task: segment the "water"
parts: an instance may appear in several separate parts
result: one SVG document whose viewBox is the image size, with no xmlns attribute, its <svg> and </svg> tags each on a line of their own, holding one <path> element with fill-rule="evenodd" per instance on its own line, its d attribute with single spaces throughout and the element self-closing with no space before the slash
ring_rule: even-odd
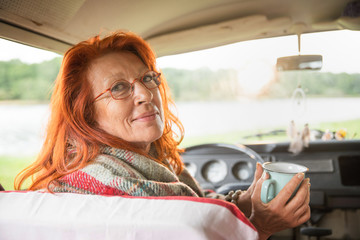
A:
<svg viewBox="0 0 360 240">
<path fill-rule="evenodd" d="M 347 98 L 341 99 L 320 98 L 316 99 L 308 99 L 305 109 L 305 113 L 297 117 L 293 110 L 294 106 L 290 100 L 239 101 L 227 102 L 190 102 L 177 104 L 178 114 L 186 130 L 186 137 L 197 136 L 205 134 L 247 130 L 254 130 L 262 128 L 270 128 L 281 126 L 288 126 L 290 120 L 295 119 L 299 125 L 307 122 L 311 124 L 321 122 L 338 121 L 356 119 L 360 118 L 360 98 Z M 26 105 L 10 105 L 0 104 L 0 155 L 32 155 L 38 153 L 41 147 L 49 114 L 48 104 Z"/>
<path fill-rule="evenodd" d="M 222 102 L 206 102 L 184 103 L 178 104 L 178 115 L 182 121 L 185 127 L 187 136 L 196 136 L 208 133 L 218 133 L 234 131 L 253 130 L 283 126 L 288 126 L 290 121 L 294 119 L 299 127 L 307 123 L 313 124 L 322 122 L 341 121 L 360 118 L 360 111 L 358 110 L 360 105 L 360 98 L 346 98 L 340 99 L 320 98 L 308 99 L 301 109 L 290 100 L 274 100 L 252 101 Z"/>
<path fill-rule="evenodd" d="M 35 154 L 40 150 L 43 140 L 46 126 L 49 114 L 49 107 L 47 104 L 27 105 L 14 105 L 16 104 L 4 105 L 0 104 L 0 155 L 31 155 Z"/>
</svg>

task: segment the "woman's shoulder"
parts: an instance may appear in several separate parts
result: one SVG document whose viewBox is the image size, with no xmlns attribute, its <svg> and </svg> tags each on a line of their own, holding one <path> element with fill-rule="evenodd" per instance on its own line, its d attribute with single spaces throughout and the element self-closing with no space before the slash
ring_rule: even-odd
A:
<svg viewBox="0 0 360 240">
<path fill-rule="evenodd" d="M 126 163 L 113 156 L 105 154 L 100 154 L 85 167 L 70 173 L 51 183 L 50 190 L 57 192 L 69 192 L 87 194 L 98 194 L 121 195 L 127 195 L 126 193 L 114 187 L 114 183 L 128 178 L 139 179 L 143 178 L 143 176 Z"/>
<path fill-rule="evenodd" d="M 115 156 L 106 154 L 101 152 L 92 162 L 81 170 L 82 171 L 98 178 L 107 177 L 117 177 L 115 176 L 122 177 L 141 178 L 143 177 L 132 165 L 127 162 L 122 160 L 122 159 Z"/>
</svg>

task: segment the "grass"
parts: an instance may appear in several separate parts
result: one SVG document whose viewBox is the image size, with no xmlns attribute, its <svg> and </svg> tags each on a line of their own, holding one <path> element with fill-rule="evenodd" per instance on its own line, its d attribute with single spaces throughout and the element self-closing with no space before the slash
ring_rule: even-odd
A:
<svg viewBox="0 0 360 240">
<path fill-rule="evenodd" d="M 12 156 L 0 156 L 0 182 L 2 186 L 3 186 L 5 190 L 14 190 L 14 180 L 16 175 L 22 170 L 35 160 L 35 156 L 16 157 Z M 24 187 L 30 183 L 26 182 L 24 185 Z"/>
<path fill-rule="evenodd" d="M 360 119 L 357 119 L 353 120 L 338 122 L 332 122 L 316 124 L 311 128 L 317 128 L 323 130 L 329 129 L 330 131 L 334 131 L 334 132 L 340 129 L 345 129 L 347 130 L 347 134 L 346 138 L 349 139 L 360 139 Z"/>
<path fill-rule="evenodd" d="M 186 147 L 199 144 L 210 143 L 215 143 L 213 142 L 222 143 L 241 143 L 243 144 L 259 142 L 275 142 L 288 141 L 289 139 L 285 132 L 276 135 L 268 136 L 257 137 L 255 136 L 247 138 L 243 138 L 246 136 L 253 135 L 261 133 L 265 133 L 269 131 L 269 129 L 260 129 L 256 131 L 237 131 L 229 132 L 221 134 L 215 134 L 203 136 L 195 137 L 185 137 L 182 143 L 181 142 L 181 147 Z M 360 139 L 360 119 L 353 120 L 334 122 L 328 122 L 317 124 L 309 125 L 310 129 L 316 129 L 324 131 L 328 129 L 333 132 L 335 132 L 340 129 L 347 129 L 347 134 L 346 139 Z M 287 130 L 284 127 L 277 127 L 276 129 L 280 129 Z"/>
<path fill-rule="evenodd" d="M 220 134 L 214 134 L 205 136 L 186 138 L 182 141 L 181 147 L 186 147 L 199 144 L 210 143 L 242 143 L 244 144 L 259 141 L 259 137 L 254 137 L 245 139 L 242 137 L 262 132 L 267 132 L 263 129 L 256 131 L 237 131 Z M 0 182 L 6 190 L 14 190 L 14 179 L 17 174 L 35 160 L 35 156 L 18 157 L 10 156 L 0 156 Z M 347 139 L 360 139 L 360 118 L 355 120 L 323 123 L 310 125 L 310 129 L 318 129 L 324 131 L 327 129 L 334 132 L 340 129 L 347 129 Z M 270 141 L 274 142 L 289 141 L 285 133 L 274 136 L 265 136 L 260 140 L 265 142 Z M 24 188 L 30 183 L 25 181 Z"/>
</svg>

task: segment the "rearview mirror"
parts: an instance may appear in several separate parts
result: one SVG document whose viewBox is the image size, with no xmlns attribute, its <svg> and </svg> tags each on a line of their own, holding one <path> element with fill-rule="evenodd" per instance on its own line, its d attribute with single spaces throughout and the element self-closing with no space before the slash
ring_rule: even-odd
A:
<svg viewBox="0 0 360 240">
<path fill-rule="evenodd" d="M 322 66 L 322 56 L 320 55 L 297 55 L 293 56 L 290 56 L 278 58 L 276 66 L 278 71 L 300 70 L 320 70 Z"/>
</svg>

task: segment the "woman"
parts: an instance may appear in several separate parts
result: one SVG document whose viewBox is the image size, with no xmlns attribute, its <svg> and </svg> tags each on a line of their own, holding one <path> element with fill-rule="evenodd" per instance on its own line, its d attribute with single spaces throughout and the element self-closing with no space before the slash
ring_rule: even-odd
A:
<svg viewBox="0 0 360 240">
<path fill-rule="evenodd" d="M 51 101 L 51 115 L 43 148 L 36 162 L 20 173 L 16 180 L 16 189 L 20 188 L 25 179 L 35 176 L 29 190 L 47 189 L 54 192 L 72 192 L 90 194 L 131 195 L 134 196 L 185 196 L 202 197 L 206 195 L 184 167 L 179 155 L 182 151 L 177 147 L 183 136 L 183 128 L 179 120 L 171 112 L 169 107 L 172 103 L 165 79 L 156 69 L 154 53 L 146 42 L 132 33 L 117 32 L 103 39 L 97 36 L 74 46 L 64 56 L 60 72 L 57 79 Z M 274 200 L 267 204 L 263 204 L 260 199 L 261 184 L 267 176 L 262 177 L 262 168 L 258 163 L 254 181 L 248 191 L 238 197 L 235 203 L 246 215 L 258 230 L 261 239 L 265 239 L 273 233 L 286 228 L 296 226 L 304 222 L 310 217 L 309 200 L 309 181 L 305 180 L 294 198 L 287 202 L 295 188 L 303 179 L 303 175 L 297 175 Z M 177 141 L 172 125 L 177 126 L 181 135 Z"/>
</svg>

